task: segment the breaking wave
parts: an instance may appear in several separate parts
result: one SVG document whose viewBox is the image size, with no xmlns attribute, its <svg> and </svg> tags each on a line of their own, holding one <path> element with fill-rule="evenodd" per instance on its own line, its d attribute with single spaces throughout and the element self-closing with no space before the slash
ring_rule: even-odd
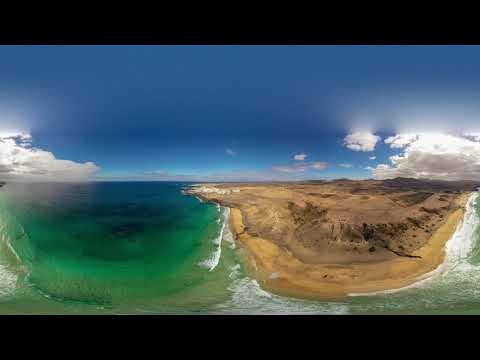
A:
<svg viewBox="0 0 480 360">
<path fill-rule="evenodd" d="M 18 276 L 13 272 L 9 270 L 7 266 L 3 265 L 0 264 L 0 298 L 3 297 L 8 296 L 13 294 L 16 288 L 16 285 Z"/>
<path fill-rule="evenodd" d="M 230 209 L 225 207 L 221 213 L 219 219 L 221 224 L 219 232 L 216 238 L 214 238 L 212 242 L 215 246 L 215 249 L 211 255 L 206 259 L 200 262 L 199 265 L 206 268 L 210 271 L 214 270 L 218 265 L 220 260 L 222 248 L 222 240 L 230 241 L 228 242 L 233 243 L 233 238 L 228 225 Z M 220 212 L 222 210 L 217 204 L 217 208 Z"/>
<path fill-rule="evenodd" d="M 331 302 L 319 302 L 290 298 L 272 294 L 262 289 L 256 280 L 245 277 L 234 279 L 228 289 L 232 294 L 231 299 L 225 303 L 218 305 L 216 310 L 224 313 L 239 314 L 245 313 L 252 314 L 348 314 L 348 307 L 346 304 Z"/>
<path fill-rule="evenodd" d="M 12 240 L 19 242 L 25 241 L 26 235 L 22 227 L 18 225 L 11 215 L 6 210 L 3 197 L 0 200 L 0 298 L 12 295 L 16 290 L 18 275 L 23 270 L 22 261 L 20 257 L 12 244 Z"/>
</svg>

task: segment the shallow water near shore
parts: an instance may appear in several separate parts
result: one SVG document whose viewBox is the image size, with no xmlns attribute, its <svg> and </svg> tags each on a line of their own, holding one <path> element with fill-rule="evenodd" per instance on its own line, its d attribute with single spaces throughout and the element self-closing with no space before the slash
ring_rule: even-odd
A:
<svg viewBox="0 0 480 360">
<path fill-rule="evenodd" d="M 228 210 L 181 193 L 188 183 L 156 182 L 101 182 L 69 184 L 47 183 L 29 184 L 9 183 L 0 189 L 0 313 L 110 314 L 215 313 L 249 314 L 254 313 L 381 314 L 480 313 L 480 261 L 479 226 L 480 202 L 475 198 L 470 203 L 462 227 L 447 245 L 446 268 L 422 283 L 397 292 L 362 296 L 353 296 L 337 302 L 308 301 L 277 296 L 262 290 L 256 282 L 245 275 L 243 250 L 235 245 L 228 227 Z"/>
</svg>

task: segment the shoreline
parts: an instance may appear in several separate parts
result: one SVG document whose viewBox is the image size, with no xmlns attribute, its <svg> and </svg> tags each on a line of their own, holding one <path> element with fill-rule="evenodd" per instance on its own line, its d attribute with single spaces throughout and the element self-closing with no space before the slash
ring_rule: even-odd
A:
<svg viewBox="0 0 480 360">
<path fill-rule="evenodd" d="M 455 200 L 459 208 L 450 213 L 443 223 L 432 235 L 425 246 L 417 250 L 414 255 L 421 258 L 400 257 L 389 260 L 372 263 L 354 263 L 346 265 L 332 264 L 307 264 L 302 262 L 286 250 L 268 240 L 252 236 L 246 233 L 241 210 L 230 206 L 229 226 L 233 236 L 247 252 L 247 271 L 249 276 L 258 281 L 261 287 L 273 293 L 280 295 L 308 299 L 322 299 L 334 300 L 344 298 L 351 294 L 358 295 L 399 290 L 420 281 L 422 277 L 435 270 L 444 262 L 446 253 L 445 246 L 462 223 L 465 213 L 467 202 L 474 193 L 470 192 L 462 194 Z"/>
</svg>

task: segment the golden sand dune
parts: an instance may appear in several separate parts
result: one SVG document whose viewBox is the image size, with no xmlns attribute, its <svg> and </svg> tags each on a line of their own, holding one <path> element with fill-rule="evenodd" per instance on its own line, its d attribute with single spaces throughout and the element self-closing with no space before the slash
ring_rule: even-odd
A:
<svg viewBox="0 0 480 360">
<path fill-rule="evenodd" d="M 414 282 L 418 276 L 433 270 L 443 261 L 445 244 L 452 235 L 463 217 L 464 207 L 469 195 L 480 184 L 472 182 L 452 182 L 432 181 L 399 178 L 385 181 L 365 180 L 361 181 L 341 180 L 326 182 L 280 183 L 262 184 L 201 184 L 193 187 L 189 192 L 203 199 L 231 208 L 231 226 L 236 238 L 246 249 L 250 259 L 250 271 L 263 287 L 273 292 L 285 295 L 318 298 L 336 298 L 352 293 L 369 292 L 402 287 Z"/>
</svg>

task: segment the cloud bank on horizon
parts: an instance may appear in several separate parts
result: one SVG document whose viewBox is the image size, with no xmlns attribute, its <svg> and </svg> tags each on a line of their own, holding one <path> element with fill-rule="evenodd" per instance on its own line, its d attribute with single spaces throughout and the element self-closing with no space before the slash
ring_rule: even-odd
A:
<svg viewBox="0 0 480 360">
<path fill-rule="evenodd" d="M 92 162 L 79 163 L 68 160 L 57 159 L 53 153 L 40 149 L 31 147 L 32 139 L 31 134 L 24 132 L 5 132 L 0 134 L 0 174 L 1 178 L 6 180 L 29 181 L 82 181 L 87 180 L 100 169 Z"/>
<path fill-rule="evenodd" d="M 407 133 L 390 136 L 383 140 L 392 149 L 399 149 L 400 153 L 393 155 L 389 157 L 390 164 L 381 163 L 374 167 L 369 166 L 365 169 L 370 170 L 374 179 L 383 179 L 399 177 L 422 178 L 444 180 L 480 180 L 480 139 L 476 133 L 452 134 L 430 132 L 432 133 Z"/>
</svg>

